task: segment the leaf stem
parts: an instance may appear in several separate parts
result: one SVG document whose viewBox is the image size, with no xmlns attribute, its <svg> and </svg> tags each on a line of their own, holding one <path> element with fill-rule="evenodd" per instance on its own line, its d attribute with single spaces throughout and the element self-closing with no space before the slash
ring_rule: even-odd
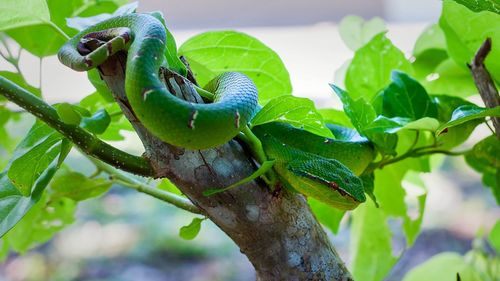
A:
<svg viewBox="0 0 500 281">
<path fill-rule="evenodd" d="M 110 145 L 78 126 L 67 124 L 60 120 L 56 110 L 44 101 L 18 85 L 5 78 L 0 75 L 0 95 L 4 96 L 10 101 L 16 104 L 40 119 L 66 137 L 85 153 L 101 160 L 122 170 L 143 176 L 149 177 L 154 176 L 154 170 L 148 160 L 142 157 L 129 154 Z"/>
<path fill-rule="evenodd" d="M 0 41 L 5 48 L 8 54 L 9 55 L 6 55 L 2 52 L 0 50 L 0 56 L 14 67 L 21 77 L 22 77 L 24 81 L 25 79 L 20 69 L 19 64 L 19 60 L 21 48 L 19 48 L 18 56 L 16 57 L 13 56 L 7 43 L 3 37 L 1 35 L 0 37 Z"/>
<path fill-rule="evenodd" d="M 90 161 L 95 165 L 98 170 L 103 171 L 110 175 L 113 181 L 118 183 L 128 188 L 134 189 L 139 192 L 147 194 L 153 197 L 161 200 L 182 209 L 195 214 L 203 214 L 201 210 L 187 199 L 178 195 L 149 185 L 138 180 L 132 176 L 124 173 L 98 160 L 89 157 Z"/>
<path fill-rule="evenodd" d="M 53 22 L 51 21 L 47 21 L 45 22 L 49 25 L 61 35 L 67 40 L 71 39 L 70 38 L 62 29 Z"/>
<path fill-rule="evenodd" d="M 382 168 L 387 165 L 400 161 L 408 157 L 414 152 L 416 144 L 418 143 L 419 137 L 419 132 L 417 129 L 415 138 L 409 149 L 404 153 L 401 155 L 394 158 L 386 159 L 384 159 L 377 163 L 375 163 L 375 167 L 378 168 Z M 435 146 L 431 146 L 429 147 L 433 147 Z"/>
</svg>

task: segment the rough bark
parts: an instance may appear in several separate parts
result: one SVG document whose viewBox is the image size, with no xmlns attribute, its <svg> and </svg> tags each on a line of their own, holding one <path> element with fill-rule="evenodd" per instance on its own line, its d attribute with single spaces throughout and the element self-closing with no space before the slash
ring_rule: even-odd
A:
<svg viewBox="0 0 500 281">
<path fill-rule="evenodd" d="M 226 192 L 207 197 L 201 194 L 204 189 L 212 187 L 223 187 L 250 175 L 255 169 L 254 163 L 240 143 L 233 141 L 214 149 L 195 151 L 174 147 L 161 141 L 149 133 L 136 118 L 128 103 L 124 90 L 124 74 L 126 54 L 120 52 L 100 67 L 102 77 L 114 94 L 115 98 L 141 138 L 145 148 L 145 155 L 151 162 L 155 169 L 157 177 L 166 177 L 173 181 L 192 202 L 196 205 L 238 245 L 242 253 L 246 255 L 255 268 L 258 280 L 352 280 L 351 276 L 308 206 L 303 196 L 282 189 L 271 193 L 262 182 L 256 181 Z M 184 78 L 165 70 L 163 72 L 167 86 L 178 96 L 194 102 L 203 102 Z"/>
</svg>

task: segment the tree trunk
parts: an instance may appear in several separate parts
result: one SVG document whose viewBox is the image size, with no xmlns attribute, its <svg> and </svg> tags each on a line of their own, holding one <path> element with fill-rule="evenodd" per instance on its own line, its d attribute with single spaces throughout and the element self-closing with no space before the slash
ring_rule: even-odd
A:
<svg viewBox="0 0 500 281">
<path fill-rule="evenodd" d="M 241 144 L 234 140 L 217 148 L 199 151 L 187 150 L 166 144 L 148 132 L 136 118 L 128 103 L 124 89 L 124 74 L 126 54 L 121 52 L 110 59 L 100 67 L 101 76 L 112 91 L 116 100 L 136 130 L 145 147 L 145 157 L 150 160 L 155 170 L 156 178 L 167 177 L 197 206 L 238 245 L 242 253 L 246 255 L 255 268 L 258 280 L 352 280 L 351 276 L 330 242 L 324 231 L 312 213 L 303 196 L 283 189 L 271 193 L 262 181 L 255 181 L 228 191 L 207 197 L 201 194 L 204 189 L 212 187 L 224 187 L 250 175 L 255 169 L 255 165 Z M 163 69 L 162 75 L 168 88 L 179 97 L 195 102 L 203 102 L 185 78 Z"/>
</svg>

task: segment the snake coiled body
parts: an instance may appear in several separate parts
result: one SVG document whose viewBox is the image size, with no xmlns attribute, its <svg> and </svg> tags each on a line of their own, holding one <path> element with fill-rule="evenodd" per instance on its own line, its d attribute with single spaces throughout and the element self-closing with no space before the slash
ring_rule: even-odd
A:
<svg viewBox="0 0 500 281">
<path fill-rule="evenodd" d="M 259 147 L 259 151 L 252 151 L 262 163 L 270 159 L 274 164 L 273 168 L 279 177 L 279 181 L 287 187 L 341 209 L 350 210 L 366 200 L 362 182 L 359 177 L 375 156 L 373 148 L 366 140 L 337 140 L 321 137 L 284 123 L 275 122 L 254 127 L 250 132 L 247 125 L 258 108 L 256 87 L 250 79 L 241 73 L 231 72 L 221 74 L 207 84 L 204 89 L 213 94 L 213 102 L 209 104 L 196 104 L 178 98 L 169 91 L 159 78 L 159 69 L 165 62 L 166 35 L 167 31 L 163 23 L 152 15 L 135 13 L 110 19 L 99 23 L 80 32 L 63 46 L 58 54 L 61 62 L 75 70 L 84 71 L 97 67 L 118 51 L 128 51 L 125 78 L 125 92 L 134 114 L 151 133 L 167 143 L 189 149 L 201 149 L 215 147 L 228 141 L 243 131 L 244 139 L 249 140 L 248 136 L 255 135 L 258 140 L 251 143 L 249 147 Z M 269 180 L 273 184 L 277 183 L 273 180 Z"/>
<path fill-rule="evenodd" d="M 188 149 L 201 149 L 214 147 L 223 144 L 237 135 L 253 116 L 257 106 L 257 90 L 252 81 L 243 74 L 231 72 L 218 76 L 207 85 L 207 89 L 214 94 L 214 102 L 209 104 L 196 104 L 178 98 L 171 94 L 159 78 L 159 69 L 164 59 L 164 53 L 166 46 L 166 33 L 165 28 L 161 22 L 151 15 L 135 13 L 109 19 L 82 31 L 66 43 L 60 50 L 58 55 L 61 62 L 71 68 L 80 71 L 85 71 L 96 67 L 102 63 L 110 56 L 121 50 L 128 50 L 126 71 L 125 88 L 127 97 L 135 115 L 148 130 L 165 142 Z M 96 33 L 103 37 L 109 37 L 109 41 L 95 50 L 86 55 L 80 55 L 81 41 L 91 40 Z"/>
</svg>

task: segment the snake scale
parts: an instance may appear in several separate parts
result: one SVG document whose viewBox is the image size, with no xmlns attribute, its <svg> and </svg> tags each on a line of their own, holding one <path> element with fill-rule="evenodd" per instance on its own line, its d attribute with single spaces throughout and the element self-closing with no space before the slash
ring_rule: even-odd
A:
<svg viewBox="0 0 500 281">
<path fill-rule="evenodd" d="M 190 103 L 171 94 L 159 78 L 159 69 L 164 64 L 166 43 L 166 28 L 160 20 L 149 14 L 134 13 L 105 20 L 78 33 L 61 48 L 58 54 L 60 61 L 67 66 L 78 71 L 87 71 L 100 65 L 109 57 L 122 50 L 127 50 L 125 89 L 127 97 L 135 115 L 148 130 L 162 140 L 170 144 L 188 149 L 203 149 L 210 148 L 223 144 L 238 135 L 247 125 L 258 109 L 258 98 L 256 86 L 250 79 L 241 73 L 229 72 L 221 74 L 209 82 L 203 89 L 214 94 L 213 102 L 206 104 Z M 273 168 L 282 183 L 287 187 L 341 209 L 352 209 L 366 200 L 359 176 L 374 158 L 372 145 L 365 140 L 353 141 L 326 139 L 284 123 L 269 123 L 251 129 L 261 142 L 266 157 L 275 161 Z M 86 44 L 98 39 L 106 42 L 92 51 L 86 49 Z"/>
</svg>

